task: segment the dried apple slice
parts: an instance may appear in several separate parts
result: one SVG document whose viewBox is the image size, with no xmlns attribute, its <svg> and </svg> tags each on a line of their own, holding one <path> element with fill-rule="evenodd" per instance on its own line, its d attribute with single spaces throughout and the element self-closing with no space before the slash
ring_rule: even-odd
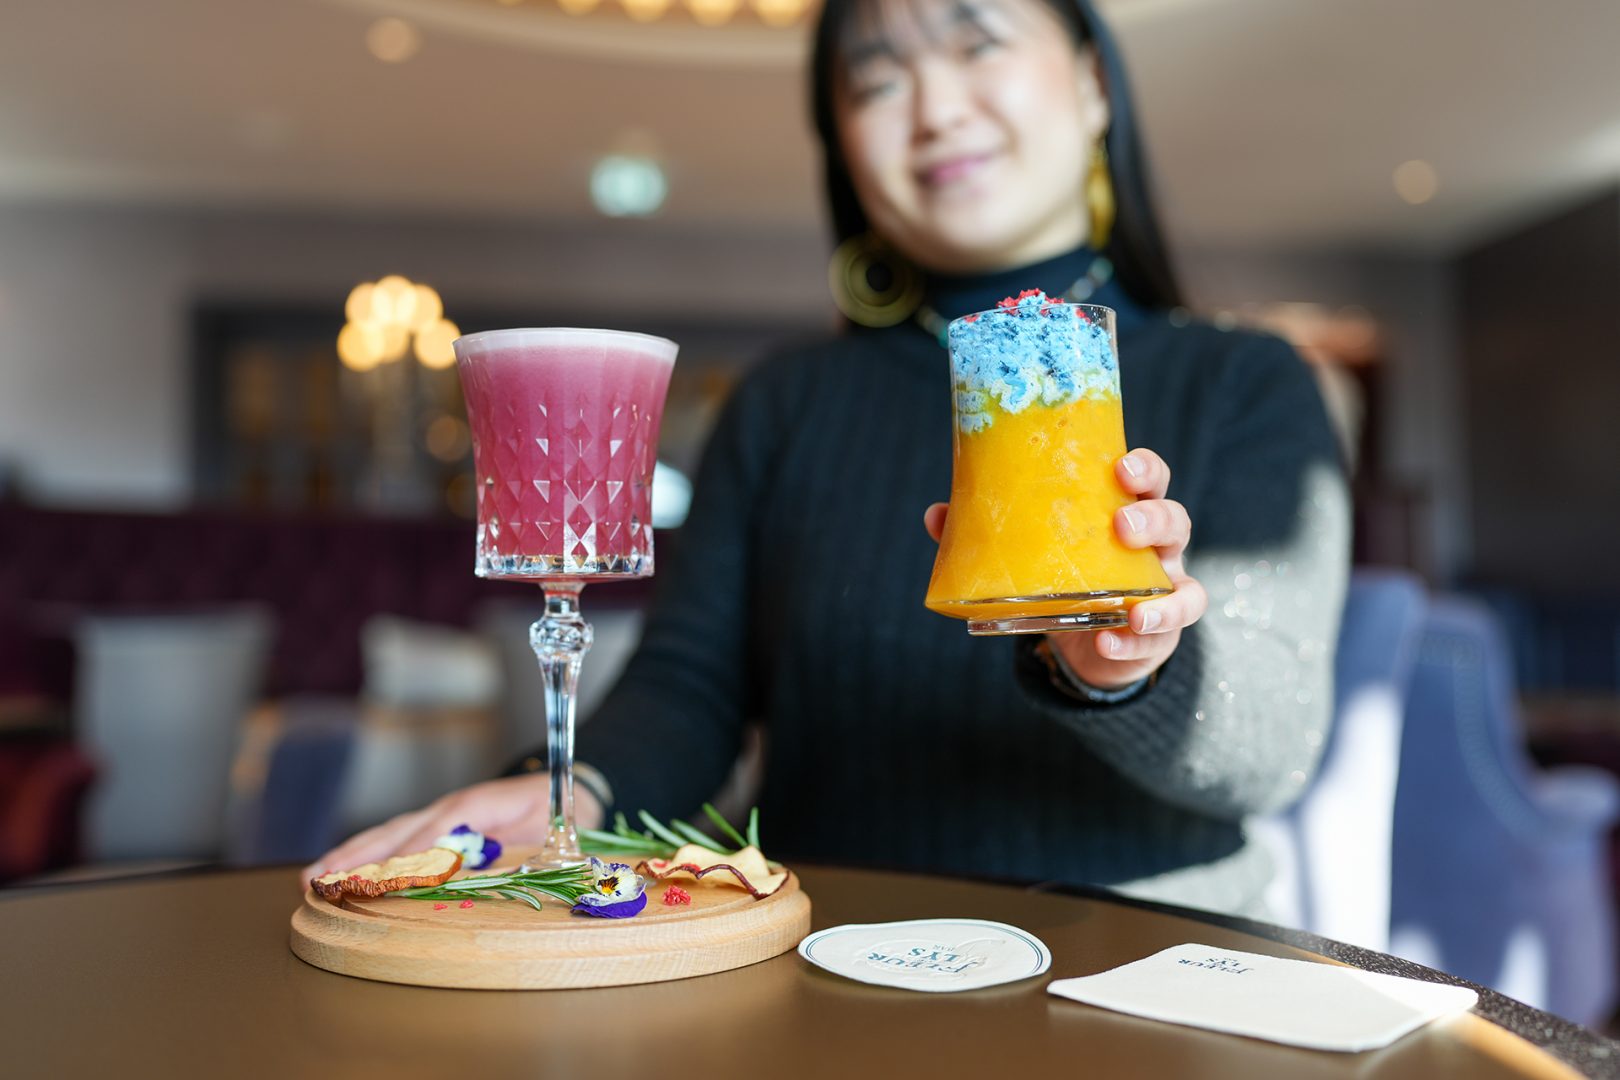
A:
<svg viewBox="0 0 1620 1080">
<path fill-rule="evenodd" d="M 337 904 L 346 896 L 375 898 L 398 889 L 439 885 L 450 879 L 461 868 L 462 858 L 460 853 L 443 848 L 434 848 L 427 851 L 393 857 L 381 863 L 369 863 L 350 870 L 330 873 L 310 880 L 311 889 L 327 900 Z"/>
<path fill-rule="evenodd" d="M 699 845 L 690 844 L 680 848 L 671 859 L 648 859 L 638 866 L 638 871 L 655 880 L 662 881 L 673 878 L 710 879 L 720 884 L 743 888 L 756 899 L 763 899 L 775 893 L 787 882 L 789 875 L 786 871 L 772 871 L 763 854 L 756 848 L 751 846 L 729 855 L 716 852 Z"/>
</svg>

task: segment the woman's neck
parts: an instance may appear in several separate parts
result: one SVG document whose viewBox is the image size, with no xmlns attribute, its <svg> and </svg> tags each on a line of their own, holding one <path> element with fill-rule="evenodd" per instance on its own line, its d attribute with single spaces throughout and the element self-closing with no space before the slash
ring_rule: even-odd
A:
<svg viewBox="0 0 1620 1080">
<path fill-rule="evenodd" d="M 1065 296 L 1081 282 L 1090 282 L 1091 292 L 1083 300 L 1114 308 L 1122 313 L 1136 311 L 1136 306 L 1108 274 L 1101 273 L 1107 267 L 1090 248 L 1082 246 L 1033 263 L 966 274 L 928 274 L 925 302 L 947 320 L 991 308 L 1002 299 L 1028 289 L 1039 289 L 1053 297 Z"/>
</svg>

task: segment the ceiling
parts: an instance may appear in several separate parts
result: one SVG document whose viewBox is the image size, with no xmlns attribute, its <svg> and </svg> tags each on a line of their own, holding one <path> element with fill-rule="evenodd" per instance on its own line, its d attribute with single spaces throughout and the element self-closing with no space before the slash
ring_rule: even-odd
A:
<svg viewBox="0 0 1620 1080">
<path fill-rule="evenodd" d="M 487 0 L 0 0 L 0 198 L 407 210 L 551 220 L 590 217 L 586 178 L 597 156 L 626 146 L 654 149 L 667 165 L 672 190 L 660 220 L 624 227 L 730 227 L 804 233 L 819 227 L 816 164 L 801 97 L 800 32 L 589 22 Z M 1103 0 L 1128 55 L 1171 229 L 1184 244 L 1298 248 L 1334 246 L 1431 253 L 1455 250 L 1507 223 L 1620 179 L 1620 2 L 1600 0 Z M 404 15 L 422 30 L 422 49 L 405 63 L 382 64 L 366 51 L 366 29 L 383 14 Z M 1390 179 L 1395 166 L 1414 157 L 1431 161 L 1440 179 L 1437 197 L 1420 207 L 1401 202 Z"/>
</svg>

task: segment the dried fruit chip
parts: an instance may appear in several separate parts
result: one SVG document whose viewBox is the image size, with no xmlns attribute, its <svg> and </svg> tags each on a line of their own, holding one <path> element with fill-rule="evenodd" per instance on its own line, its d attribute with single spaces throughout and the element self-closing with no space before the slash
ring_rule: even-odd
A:
<svg viewBox="0 0 1620 1080">
<path fill-rule="evenodd" d="M 425 852 L 396 856 L 381 863 L 369 863 L 351 870 L 330 873 L 310 880 L 311 888 L 326 900 L 337 903 L 347 896 L 374 898 L 398 889 L 438 885 L 450 879 L 460 869 L 462 859 L 459 853 L 435 847 Z"/>
<path fill-rule="evenodd" d="M 729 855 L 718 853 L 698 845 L 688 845 L 678 850 L 670 860 L 648 859 L 637 869 L 660 881 L 672 878 L 687 878 L 707 880 L 743 888 L 758 900 L 775 893 L 786 883 L 789 875 L 784 871 L 773 872 L 762 853 L 751 846 Z"/>
</svg>

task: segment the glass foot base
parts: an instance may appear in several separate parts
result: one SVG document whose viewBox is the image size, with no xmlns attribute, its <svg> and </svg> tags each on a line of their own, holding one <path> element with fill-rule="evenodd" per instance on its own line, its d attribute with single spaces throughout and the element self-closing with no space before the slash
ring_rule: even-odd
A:
<svg viewBox="0 0 1620 1080">
<path fill-rule="evenodd" d="M 1172 589 L 1155 587 L 1145 589 L 1096 591 L 1086 593 L 1052 594 L 951 602 L 933 609 L 966 620 L 969 634 L 975 636 L 1005 635 L 1106 629 L 1129 626 L 1129 602 L 1170 594 Z M 988 610 L 999 608 L 1004 614 L 975 616 L 969 613 L 978 606 Z M 1045 613 L 1015 614 L 1019 607 L 1037 612 L 1045 607 Z M 1063 612 L 1065 608 L 1088 607 L 1094 609 Z"/>
<path fill-rule="evenodd" d="M 1094 630 L 1128 626 L 1129 619 L 1127 610 L 1063 615 L 1014 617 L 991 619 L 967 620 L 967 630 L 971 636 L 986 636 L 1041 633 L 1059 631 Z"/>
<path fill-rule="evenodd" d="M 533 854 L 520 865 L 519 872 L 528 873 L 545 870 L 562 869 L 583 865 L 586 861 L 586 857 L 579 853 L 571 857 L 565 856 L 549 856 L 542 852 Z"/>
<path fill-rule="evenodd" d="M 523 872 L 566 868 L 584 864 L 586 859 L 573 835 L 573 830 L 568 829 L 566 837 L 559 836 L 555 830 L 542 848 L 528 857 L 519 868 Z"/>
</svg>

